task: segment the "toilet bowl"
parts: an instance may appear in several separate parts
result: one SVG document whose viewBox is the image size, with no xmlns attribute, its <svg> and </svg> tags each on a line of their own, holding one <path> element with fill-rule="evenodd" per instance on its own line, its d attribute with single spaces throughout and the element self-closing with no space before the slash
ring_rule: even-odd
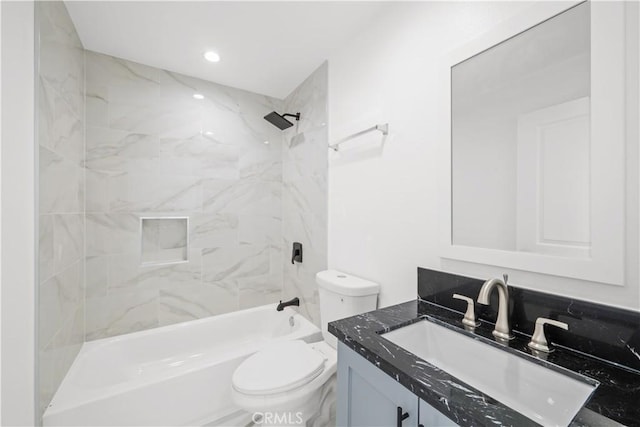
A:
<svg viewBox="0 0 640 427">
<path fill-rule="evenodd" d="M 270 425 L 287 426 L 291 425 L 302 426 L 319 412 L 323 397 L 323 388 L 333 379 L 337 366 L 336 339 L 326 331 L 328 323 L 332 321 L 375 309 L 377 304 L 378 284 L 333 270 L 327 270 L 316 274 L 316 281 L 319 287 L 321 319 L 324 341 L 309 343 L 298 340 L 277 343 L 254 354 L 245 360 L 235 371 L 232 377 L 232 399 L 237 406 L 251 414 L 254 423 L 266 426 Z"/>
<path fill-rule="evenodd" d="M 305 425 L 306 421 L 319 411 L 321 402 L 323 385 L 335 374 L 337 365 L 337 351 L 324 342 L 311 343 L 295 340 L 265 349 L 248 358 L 234 373 L 232 381 L 233 385 L 232 397 L 237 406 L 254 415 L 253 421 L 266 425 Z"/>
</svg>

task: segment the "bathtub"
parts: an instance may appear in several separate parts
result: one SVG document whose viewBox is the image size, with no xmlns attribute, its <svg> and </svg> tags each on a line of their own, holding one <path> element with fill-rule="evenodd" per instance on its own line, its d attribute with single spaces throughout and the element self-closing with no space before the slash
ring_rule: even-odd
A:
<svg viewBox="0 0 640 427">
<path fill-rule="evenodd" d="M 233 419 L 242 415 L 231 403 L 231 376 L 237 366 L 248 356 L 267 345 L 282 340 L 302 339 L 308 342 L 321 340 L 321 332 L 317 327 L 290 308 L 278 313 L 273 304 L 217 316 L 85 343 L 60 386 L 43 416 L 43 426 L 141 425 L 168 426 L 233 424 Z"/>
</svg>

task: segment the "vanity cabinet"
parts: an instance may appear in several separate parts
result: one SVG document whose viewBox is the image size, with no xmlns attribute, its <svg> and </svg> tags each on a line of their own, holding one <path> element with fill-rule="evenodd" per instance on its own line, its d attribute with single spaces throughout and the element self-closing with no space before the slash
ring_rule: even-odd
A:
<svg viewBox="0 0 640 427">
<path fill-rule="evenodd" d="M 337 426 L 344 427 L 379 427 L 402 426 L 400 427 L 416 427 L 420 424 L 425 427 L 436 426 L 456 426 L 453 422 L 378 368 L 344 344 L 339 341 L 338 346 L 338 385 L 337 408 Z"/>
<path fill-rule="evenodd" d="M 453 427 L 458 425 L 432 406 L 420 399 L 419 402 L 419 425 L 425 427 Z"/>
</svg>

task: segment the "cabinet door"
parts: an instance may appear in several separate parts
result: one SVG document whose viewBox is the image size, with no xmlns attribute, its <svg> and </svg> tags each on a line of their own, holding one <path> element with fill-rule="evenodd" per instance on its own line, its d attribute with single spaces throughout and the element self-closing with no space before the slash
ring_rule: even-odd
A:
<svg viewBox="0 0 640 427">
<path fill-rule="evenodd" d="M 449 427 L 458 426 L 455 422 L 451 420 L 436 409 L 424 401 L 420 399 L 419 404 L 419 425 L 423 427 Z"/>
<path fill-rule="evenodd" d="M 338 385 L 337 408 L 337 425 L 347 427 L 395 427 L 399 425 L 403 427 L 415 427 L 418 423 L 418 397 L 372 364 L 342 343 L 338 345 Z"/>
</svg>

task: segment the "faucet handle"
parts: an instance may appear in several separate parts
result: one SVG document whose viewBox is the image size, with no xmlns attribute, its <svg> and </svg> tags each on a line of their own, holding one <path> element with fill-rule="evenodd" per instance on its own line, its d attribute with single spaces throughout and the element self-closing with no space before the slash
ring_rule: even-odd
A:
<svg viewBox="0 0 640 427">
<path fill-rule="evenodd" d="M 479 322 L 476 321 L 474 307 L 474 301 L 472 298 L 458 294 L 453 294 L 453 298 L 456 299 L 462 300 L 467 302 L 467 309 L 463 318 L 462 323 L 467 326 L 471 327 L 475 327 L 479 326 Z"/>
<path fill-rule="evenodd" d="M 563 322 L 541 317 L 536 320 L 534 332 L 531 340 L 528 344 L 528 347 L 534 350 L 540 351 L 544 353 L 549 353 L 553 351 L 553 349 L 549 347 L 545 334 L 544 329 L 544 325 L 547 324 L 561 328 L 565 330 L 569 330 L 568 324 Z"/>
</svg>

